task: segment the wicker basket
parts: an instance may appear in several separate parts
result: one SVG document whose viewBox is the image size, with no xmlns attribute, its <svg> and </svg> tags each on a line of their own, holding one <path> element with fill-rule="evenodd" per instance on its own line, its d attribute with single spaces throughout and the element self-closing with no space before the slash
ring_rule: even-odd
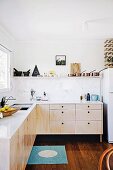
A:
<svg viewBox="0 0 113 170">
<path fill-rule="evenodd" d="M 6 111 L 2 111 L 3 117 L 11 116 L 11 115 L 15 113 L 20 109 L 18 108 L 13 108 L 16 110 Z"/>
</svg>

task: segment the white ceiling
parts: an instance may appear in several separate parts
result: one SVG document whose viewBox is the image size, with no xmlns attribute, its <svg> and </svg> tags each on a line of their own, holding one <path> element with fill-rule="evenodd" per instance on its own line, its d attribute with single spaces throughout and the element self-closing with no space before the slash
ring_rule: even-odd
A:
<svg viewBox="0 0 113 170">
<path fill-rule="evenodd" d="M 41 39 L 39 38 L 58 37 L 74 38 L 79 37 L 92 36 L 109 37 L 113 36 L 113 0 L 0 0 L 0 25 L 6 29 L 16 40 L 23 41 L 33 41 Z"/>
</svg>

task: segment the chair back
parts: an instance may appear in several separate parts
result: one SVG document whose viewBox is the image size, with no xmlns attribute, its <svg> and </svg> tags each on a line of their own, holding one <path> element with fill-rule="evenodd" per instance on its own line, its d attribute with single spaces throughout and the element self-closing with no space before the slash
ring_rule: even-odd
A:
<svg viewBox="0 0 113 170">
<path fill-rule="evenodd" d="M 112 168 L 112 169 L 111 169 L 110 164 L 110 158 L 113 154 L 113 147 L 106 149 L 102 154 L 99 161 L 98 170 L 103 170 L 103 163 L 104 159 L 106 159 L 106 163 L 104 164 L 106 164 L 106 168 L 108 168 L 105 170 L 111 170 L 113 169 L 113 166 Z"/>
</svg>

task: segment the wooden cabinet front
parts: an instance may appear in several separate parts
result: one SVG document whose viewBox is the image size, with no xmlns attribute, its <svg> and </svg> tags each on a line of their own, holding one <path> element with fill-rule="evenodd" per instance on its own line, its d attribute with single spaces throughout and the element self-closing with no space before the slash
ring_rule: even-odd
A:
<svg viewBox="0 0 113 170">
<path fill-rule="evenodd" d="M 36 126 L 36 108 L 33 109 L 33 110 L 25 120 L 20 127 L 15 133 L 11 139 L 10 142 L 10 170 L 25 170 L 26 165 L 32 148 L 36 135 L 35 130 L 36 128 L 35 124 Z"/>
<path fill-rule="evenodd" d="M 73 104 L 55 104 L 57 105 L 53 104 L 55 105 L 50 105 L 50 132 L 52 134 L 75 134 L 75 105 Z"/>
<path fill-rule="evenodd" d="M 75 129 L 76 134 L 102 134 L 102 122 L 100 121 L 76 121 L 76 131 Z"/>
<path fill-rule="evenodd" d="M 75 134 L 75 121 L 51 121 L 50 124 L 50 130 L 51 134 Z"/>
<path fill-rule="evenodd" d="M 49 134 L 50 133 L 49 126 L 49 105 L 37 105 L 37 109 L 36 124 L 36 134 Z"/>
<path fill-rule="evenodd" d="M 50 110 L 50 121 L 58 121 L 62 120 L 65 121 L 63 120 L 68 121 L 74 121 L 75 119 L 75 110 Z"/>
<path fill-rule="evenodd" d="M 103 109 L 102 104 L 77 104 L 76 107 L 76 124 L 75 133 L 78 134 L 103 134 Z"/>
</svg>

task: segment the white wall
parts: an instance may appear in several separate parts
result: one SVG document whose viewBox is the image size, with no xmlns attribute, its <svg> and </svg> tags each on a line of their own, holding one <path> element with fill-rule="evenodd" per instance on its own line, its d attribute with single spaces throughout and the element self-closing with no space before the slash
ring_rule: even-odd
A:
<svg viewBox="0 0 113 170">
<path fill-rule="evenodd" d="M 15 68 L 19 70 L 26 71 L 31 68 L 31 74 L 36 63 L 41 74 L 45 72 L 49 72 L 51 69 L 55 70 L 58 75 L 64 74 L 68 74 L 70 71 L 70 63 L 77 62 L 81 63 L 82 70 L 86 69 L 88 71 L 95 69 L 99 70 L 104 67 L 104 40 L 94 39 L 67 39 L 59 39 L 43 40 L 31 42 L 17 42 L 11 39 L 9 35 L 6 32 L 0 31 L 1 43 L 5 46 L 14 51 L 11 55 L 12 63 L 12 68 L 16 67 Z M 0 97 L 5 96 L 3 95 L 9 96 L 10 94 L 17 98 L 17 101 L 24 101 L 30 98 L 30 89 L 33 88 L 37 91 L 37 95 L 41 95 L 45 90 L 48 94 L 50 99 L 60 100 L 64 99 L 71 100 L 71 99 L 78 100 L 81 93 L 85 94 L 89 92 L 93 95 L 93 93 L 100 94 L 100 79 L 52 79 L 54 80 L 48 79 L 34 79 L 23 79 L 19 79 L 15 79 L 11 79 L 11 91 L 8 93 L 4 93 L 0 94 Z M 60 55 L 58 54 L 62 54 L 66 55 L 67 62 L 66 66 L 55 66 L 55 55 Z"/>
<path fill-rule="evenodd" d="M 26 70 L 31 69 L 31 74 L 33 70 L 35 65 L 37 65 L 41 74 L 45 73 L 43 72 L 48 72 L 52 69 L 56 71 L 56 74 L 68 74 L 70 71 L 70 63 L 77 62 L 81 63 L 81 67 L 83 71 L 85 69 L 88 71 L 92 71 L 90 70 L 96 69 L 98 70 L 104 67 L 104 40 L 87 39 L 82 40 L 78 39 L 72 40 L 54 39 L 53 37 L 53 40 L 46 40 L 35 42 L 17 42 L 17 48 L 15 54 L 14 63 L 13 67 L 17 68 L 19 70 L 28 71 Z M 55 56 L 62 54 L 66 55 L 67 62 L 66 66 L 55 66 Z"/>
<path fill-rule="evenodd" d="M 99 70 L 104 67 L 104 40 L 91 39 L 87 39 L 81 40 L 80 39 L 72 40 L 55 39 L 51 40 L 41 40 L 37 42 L 17 42 L 16 47 L 15 56 L 13 62 L 13 66 L 18 70 L 26 71 L 30 68 L 32 73 L 35 65 L 38 65 L 39 71 L 42 75 L 46 72 L 47 73 L 51 70 L 55 70 L 57 75 L 67 75 L 70 71 L 70 63 L 77 62 L 81 63 L 81 71 L 85 70 L 90 71 L 94 69 Z M 13 90 L 18 102 L 29 101 L 30 97 L 30 91 L 32 87 L 36 91 L 36 95 L 38 96 L 42 95 L 45 90 L 47 92 L 50 100 L 68 100 L 70 101 L 75 100 L 79 100 L 81 94 L 87 94 L 88 92 L 92 94 L 96 94 L 100 95 L 101 91 L 100 86 L 100 79 L 96 78 L 69 78 L 52 78 L 54 79 L 48 78 L 28 78 L 22 77 L 24 78 L 13 78 Z M 66 55 L 67 62 L 66 66 L 55 66 L 55 55 L 60 55 L 58 54 L 62 54 Z"/>
</svg>

